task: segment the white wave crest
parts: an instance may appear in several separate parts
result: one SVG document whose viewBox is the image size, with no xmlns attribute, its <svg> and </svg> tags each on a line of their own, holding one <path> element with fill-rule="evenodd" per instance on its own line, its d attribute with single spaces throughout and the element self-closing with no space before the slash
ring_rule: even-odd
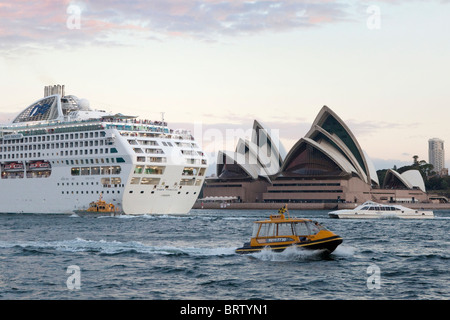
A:
<svg viewBox="0 0 450 320">
<path fill-rule="evenodd" d="M 354 255 L 356 249 L 354 247 L 343 245 L 339 245 L 332 254 L 336 256 L 343 257 L 350 257 Z"/>
<path fill-rule="evenodd" d="M 135 253 L 150 254 L 173 255 L 210 256 L 230 255 L 234 254 L 234 247 L 204 248 L 188 247 L 166 246 L 156 246 L 148 245 L 138 241 L 123 242 L 114 240 L 113 241 L 99 240 L 86 240 L 81 238 L 77 238 L 72 240 L 48 241 L 30 241 L 10 242 L 0 241 L 0 248 L 9 248 L 18 247 L 26 249 L 38 249 L 53 250 L 67 252 L 88 252 L 106 254 Z"/>
<path fill-rule="evenodd" d="M 250 254 L 256 258 L 265 261 L 293 261 L 302 260 L 315 259 L 319 258 L 324 252 L 324 250 L 310 250 L 292 246 L 281 252 L 276 252 L 268 248 L 256 253 Z"/>
<path fill-rule="evenodd" d="M 276 252 L 268 248 L 256 253 L 250 255 L 254 257 L 263 261 L 288 261 L 311 260 L 320 260 L 324 258 L 324 256 L 328 254 L 325 250 L 311 250 L 293 246 L 291 246 L 281 252 Z M 330 255 L 343 258 L 354 256 L 355 248 L 348 246 L 339 246 Z"/>
</svg>

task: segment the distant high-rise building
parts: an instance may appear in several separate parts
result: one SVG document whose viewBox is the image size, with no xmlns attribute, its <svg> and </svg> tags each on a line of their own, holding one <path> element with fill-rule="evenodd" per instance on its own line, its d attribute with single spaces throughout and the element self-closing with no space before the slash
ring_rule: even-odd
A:
<svg viewBox="0 0 450 320">
<path fill-rule="evenodd" d="M 434 139 L 429 139 L 429 163 L 433 165 L 434 167 L 434 171 L 440 175 L 445 166 L 445 161 L 444 142 L 443 140 L 436 138 L 432 138 Z"/>
</svg>

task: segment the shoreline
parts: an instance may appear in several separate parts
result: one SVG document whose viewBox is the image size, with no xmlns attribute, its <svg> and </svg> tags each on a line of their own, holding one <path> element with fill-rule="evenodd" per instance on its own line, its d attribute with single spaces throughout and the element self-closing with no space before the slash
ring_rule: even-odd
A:
<svg viewBox="0 0 450 320">
<path fill-rule="evenodd" d="M 245 210 L 277 210 L 284 206 L 284 203 L 235 203 L 231 202 L 227 203 L 218 202 L 204 202 L 202 207 L 202 202 L 196 202 L 193 207 L 193 209 L 221 209 L 226 210 L 230 209 Z M 362 203 L 286 203 L 289 210 L 329 210 L 352 209 L 361 204 Z M 402 205 L 409 208 L 414 209 L 443 210 L 450 210 L 450 203 L 391 203 L 394 205 Z"/>
</svg>

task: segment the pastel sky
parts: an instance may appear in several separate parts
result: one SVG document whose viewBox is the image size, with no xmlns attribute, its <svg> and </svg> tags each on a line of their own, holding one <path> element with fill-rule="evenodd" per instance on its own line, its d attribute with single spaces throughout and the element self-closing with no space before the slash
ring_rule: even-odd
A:
<svg viewBox="0 0 450 320">
<path fill-rule="evenodd" d="M 149 119 L 159 119 L 162 111 L 171 128 L 201 126 L 203 130 L 250 129 L 254 118 L 277 130 L 287 151 L 307 132 L 321 107 L 326 104 L 345 121 L 379 170 L 411 163 L 413 154 L 428 162 L 428 139 L 437 137 L 450 144 L 449 120 L 450 116 L 450 1 L 438 0 L 423 1 L 381 0 L 363 1 L 303 0 L 263 0 L 243 1 L 239 0 L 63 1 L 0 1 L 0 122 L 5 123 L 28 105 L 42 97 L 44 85 L 65 84 L 67 93 L 90 100 L 91 107 L 140 116 Z M 450 160 L 450 150 L 445 157 Z"/>
</svg>

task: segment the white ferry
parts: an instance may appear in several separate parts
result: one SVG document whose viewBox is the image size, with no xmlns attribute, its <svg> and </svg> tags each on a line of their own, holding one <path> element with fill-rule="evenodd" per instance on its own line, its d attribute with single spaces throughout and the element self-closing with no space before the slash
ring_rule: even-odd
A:
<svg viewBox="0 0 450 320">
<path fill-rule="evenodd" d="M 435 218 L 433 211 L 428 211 L 411 209 L 400 205 L 389 205 L 381 204 L 370 201 L 367 201 L 353 209 L 346 209 L 329 212 L 329 217 L 333 218 L 346 219 L 364 219 L 387 218 L 421 219 Z"/>
<path fill-rule="evenodd" d="M 0 212 L 15 213 L 71 213 L 76 210 L 84 210 L 101 194 L 106 202 L 112 203 L 124 213 L 132 215 L 147 214 L 187 214 L 197 198 L 203 184 L 208 164 L 206 156 L 189 131 L 169 129 L 165 121 L 141 120 L 134 116 L 129 116 L 91 109 L 87 100 L 64 94 L 64 86 L 46 86 L 44 97 L 23 110 L 11 123 L 0 126 Z"/>
</svg>

